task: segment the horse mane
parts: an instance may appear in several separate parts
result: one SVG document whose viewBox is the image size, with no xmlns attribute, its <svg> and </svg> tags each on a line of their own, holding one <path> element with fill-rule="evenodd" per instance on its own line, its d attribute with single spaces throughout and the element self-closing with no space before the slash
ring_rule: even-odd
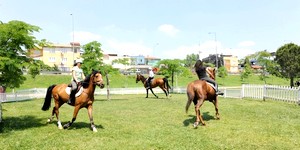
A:
<svg viewBox="0 0 300 150">
<path fill-rule="evenodd" d="M 95 70 L 93 70 L 91 74 L 87 75 L 85 79 L 81 82 L 83 87 L 86 88 L 88 87 L 91 76 L 96 74 L 99 73 L 101 74 L 101 71 Z"/>
</svg>

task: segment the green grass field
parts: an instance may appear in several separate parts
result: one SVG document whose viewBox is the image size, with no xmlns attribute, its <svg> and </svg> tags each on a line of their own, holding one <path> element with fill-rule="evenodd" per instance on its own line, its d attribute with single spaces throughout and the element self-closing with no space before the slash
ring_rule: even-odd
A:
<svg viewBox="0 0 300 150">
<path fill-rule="evenodd" d="M 221 119 L 217 120 L 213 119 L 215 111 L 212 103 L 207 102 L 200 108 L 207 126 L 199 126 L 196 130 L 192 127 L 195 117 L 194 108 L 192 104 L 187 115 L 185 114 L 186 94 L 175 94 L 169 99 L 162 98 L 158 99 L 152 97 L 147 99 L 143 95 L 112 95 L 110 101 L 106 100 L 106 96 L 96 96 L 96 100 L 94 104 L 94 119 L 98 132 L 94 133 L 90 130 L 90 126 L 86 108 L 79 111 L 78 117 L 72 127 L 66 130 L 58 130 L 56 123 L 56 119 L 51 123 L 47 125 L 46 121 L 52 111 L 42 111 L 41 107 L 44 99 L 38 99 L 20 102 L 8 103 L 2 103 L 3 113 L 3 121 L 0 125 L 1 129 L 0 138 L 1 149 L 247 149 L 251 150 L 256 149 L 299 149 L 300 145 L 300 121 L 299 106 L 288 103 L 273 101 L 248 100 L 219 98 L 219 107 Z M 71 120 L 73 109 L 74 108 L 64 104 L 60 110 L 61 121 L 64 123 Z M 161 93 L 157 95 L 164 97 Z"/>
</svg>

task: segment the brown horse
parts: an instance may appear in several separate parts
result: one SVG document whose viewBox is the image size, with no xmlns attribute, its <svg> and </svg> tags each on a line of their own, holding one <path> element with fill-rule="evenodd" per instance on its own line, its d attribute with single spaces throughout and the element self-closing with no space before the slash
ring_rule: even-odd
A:
<svg viewBox="0 0 300 150">
<path fill-rule="evenodd" d="M 202 125 L 205 126 L 205 122 L 204 122 L 200 112 L 200 108 L 203 104 L 205 100 L 207 100 L 213 103 L 215 107 L 216 115 L 216 119 L 220 119 L 219 113 L 218 110 L 218 100 L 215 89 L 207 82 L 203 80 L 196 80 L 188 84 L 187 89 L 187 96 L 188 98 L 186 106 L 186 114 L 192 101 L 193 102 L 195 106 L 196 120 L 194 124 L 195 129 L 199 124 L 200 121 Z M 209 75 L 212 79 L 215 79 L 215 69 L 211 68 L 210 67 L 207 71 Z"/>
<path fill-rule="evenodd" d="M 95 132 L 97 132 L 97 130 L 94 124 L 93 120 L 92 111 L 92 107 L 94 100 L 94 91 L 97 84 L 100 88 L 104 88 L 104 86 L 101 72 L 93 70 L 93 72 L 85 78 L 85 79 L 82 83 L 83 89 L 82 93 L 77 98 L 76 96 L 75 104 L 69 104 L 75 107 L 74 109 L 72 121 L 70 123 L 70 121 L 62 127 L 62 125 L 59 116 L 59 108 L 65 103 L 69 100 L 69 94 L 67 94 L 66 89 L 69 86 L 66 84 L 52 85 L 47 89 L 47 93 L 45 99 L 42 109 L 43 110 L 45 111 L 49 109 L 51 104 L 51 99 L 53 95 L 55 105 L 53 108 L 52 115 L 48 120 L 50 123 L 53 119 L 55 113 L 57 120 L 58 128 L 61 129 L 70 127 L 75 120 L 80 109 L 84 107 L 87 108 L 90 121 L 91 125 L 91 129 Z"/>
<path fill-rule="evenodd" d="M 137 84 L 140 80 L 142 82 L 144 86 L 146 89 L 146 98 L 148 98 L 148 90 L 151 89 L 150 90 L 155 97 L 158 98 L 158 96 L 154 94 L 153 90 L 152 89 L 152 88 L 156 88 L 158 86 L 162 89 L 167 97 L 168 98 L 170 94 L 169 93 L 169 89 L 170 87 L 168 83 L 168 79 L 166 78 L 156 78 L 152 79 L 151 84 L 151 85 L 149 89 L 146 88 L 147 86 L 147 77 L 146 79 L 143 75 L 142 76 L 139 72 L 136 77 L 136 82 Z"/>
</svg>

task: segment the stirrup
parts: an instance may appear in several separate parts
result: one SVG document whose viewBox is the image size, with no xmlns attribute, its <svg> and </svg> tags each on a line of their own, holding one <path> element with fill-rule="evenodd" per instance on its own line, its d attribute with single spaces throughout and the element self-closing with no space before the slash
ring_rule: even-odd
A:
<svg viewBox="0 0 300 150">
<path fill-rule="evenodd" d="M 220 91 L 218 91 L 217 90 L 216 95 L 224 95 L 224 93 Z"/>
</svg>

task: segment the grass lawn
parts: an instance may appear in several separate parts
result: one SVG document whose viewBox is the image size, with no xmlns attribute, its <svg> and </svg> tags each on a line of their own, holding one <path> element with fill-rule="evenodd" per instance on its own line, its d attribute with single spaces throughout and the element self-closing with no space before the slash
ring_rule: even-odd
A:
<svg viewBox="0 0 300 150">
<path fill-rule="evenodd" d="M 175 94 L 169 99 L 162 98 L 158 99 L 152 97 L 145 99 L 143 95 L 112 95 L 110 101 L 106 100 L 106 96 L 96 96 L 96 100 L 94 104 L 94 120 L 98 129 L 98 133 L 93 133 L 89 128 L 90 125 L 86 109 L 80 110 L 78 117 L 72 127 L 66 130 L 59 130 L 56 125 L 56 119 L 51 123 L 47 125 L 46 121 L 52 111 L 42 111 L 41 107 L 44 99 L 38 99 L 20 102 L 8 103 L 2 103 L 3 113 L 3 121 L 0 125 L 0 141 L 1 149 L 247 149 L 251 150 L 256 149 L 299 149 L 300 145 L 300 121 L 299 106 L 287 103 L 274 101 L 265 101 L 241 99 L 219 99 L 219 107 L 221 119 L 217 120 L 213 119 L 215 111 L 212 103 L 207 102 L 200 108 L 207 126 L 200 126 L 196 129 L 193 129 L 192 125 L 195 119 L 194 108 L 192 104 L 187 115 L 184 110 L 187 98 L 185 94 Z M 74 108 L 64 104 L 60 110 L 61 121 L 64 123 L 71 120 L 73 109 Z M 163 93 L 158 96 L 164 97 Z"/>
</svg>

